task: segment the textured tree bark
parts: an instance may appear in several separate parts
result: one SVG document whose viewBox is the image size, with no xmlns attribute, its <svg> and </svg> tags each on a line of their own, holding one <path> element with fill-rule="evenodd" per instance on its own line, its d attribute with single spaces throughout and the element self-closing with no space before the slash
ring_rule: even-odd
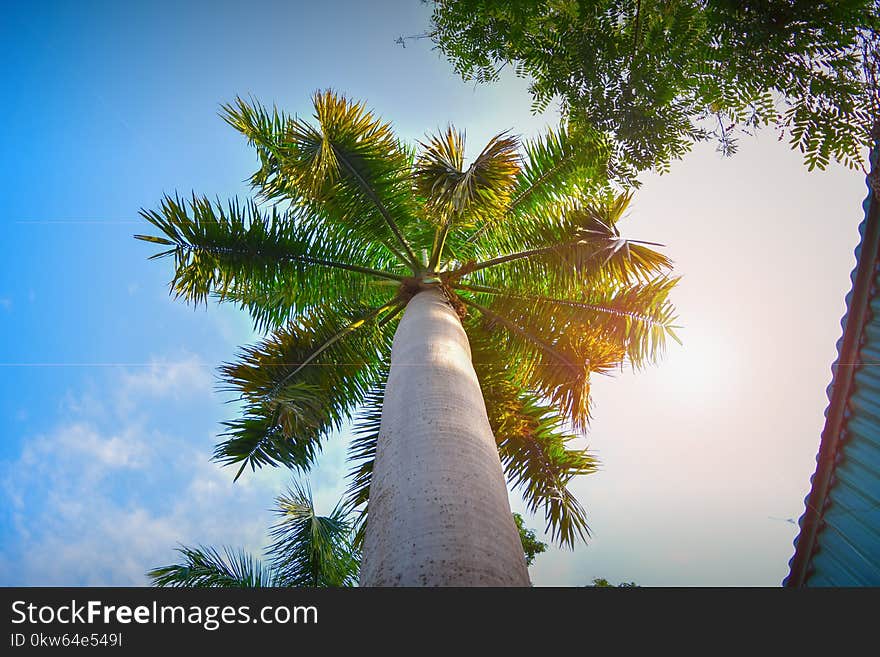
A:
<svg viewBox="0 0 880 657">
<path fill-rule="evenodd" d="M 504 476 L 479 384 L 472 365 L 469 343 L 458 317 L 439 289 L 427 289 L 416 294 L 409 302 L 394 338 L 392 356 L 370 493 L 369 510 L 360 576 L 361 586 L 529 586 L 529 580 L 522 546 L 512 517 Z"/>
</svg>

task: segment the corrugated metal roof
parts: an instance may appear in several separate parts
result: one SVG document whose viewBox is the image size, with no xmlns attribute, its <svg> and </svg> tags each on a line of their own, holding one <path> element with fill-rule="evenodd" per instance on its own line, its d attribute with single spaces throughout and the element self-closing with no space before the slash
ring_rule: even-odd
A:
<svg viewBox="0 0 880 657">
<path fill-rule="evenodd" d="M 846 299 L 847 311 L 841 321 L 843 333 L 837 345 L 838 353 L 828 391 L 829 404 L 810 493 L 805 500 L 805 511 L 798 522 L 801 529 L 795 541 L 795 553 L 790 562 L 790 572 L 783 584 L 789 586 L 839 586 L 880 585 L 880 292 L 880 274 L 877 266 L 880 243 L 880 213 L 869 184 L 867 197 L 863 203 L 864 217 L 859 227 L 861 239 L 855 251 L 857 264 L 851 275 L 852 288 Z M 876 148 L 871 159 L 876 163 L 879 152 Z"/>
</svg>

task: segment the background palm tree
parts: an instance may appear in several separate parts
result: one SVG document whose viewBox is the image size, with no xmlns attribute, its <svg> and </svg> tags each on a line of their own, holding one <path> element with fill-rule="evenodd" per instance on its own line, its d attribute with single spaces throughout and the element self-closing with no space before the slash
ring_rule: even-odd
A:
<svg viewBox="0 0 880 657">
<path fill-rule="evenodd" d="M 155 568 L 147 573 L 153 585 L 163 587 L 200 587 L 229 588 L 280 587 L 347 587 L 356 584 L 359 565 L 359 553 L 354 543 L 354 524 L 342 504 L 337 505 L 328 516 L 316 516 L 310 488 L 295 482 L 287 493 L 276 498 L 276 512 L 280 519 L 271 529 L 272 541 L 267 550 L 267 564 L 239 550 L 181 546 L 178 551 L 183 558 L 182 563 Z"/>
<path fill-rule="evenodd" d="M 648 244 L 622 238 L 617 226 L 631 197 L 607 186 L 607 144 L 582 141 L 562 127 L 524 145 L 505 133 L 495 136 L 469 166 L 464 166 L 464 135 L 451 127 L 412 149 L 363 106 L 329 91 L 314 95 L 314 123 L 238 99 L 222 109 L 224 119 L 248 138 L 261 162 L 250 181 L 262 205 L 165 196 L 158 209 L 141 213 L 162 235 L 137 237 L 165 247 L 155 255 L 175 258 L 172 293 L 194 304 L 211 297 L 240 305 L 269 336 L 220 369 L 229 388 L 242 396 L 243 415 L 229 422 L 215 455 L 220 462 L 238 465 L 237 478 L 247 466 L 282 465 L 306 472 L 319 454 L 322 438 L 352 417 L 355 421 L 348 503 L 361 511 L 359 539 L 363 542 L 362 584 L 529 584 L 524 558 L 510 510 L 503 474 L 534 511 L 543 510 L 552 539 L 569 546 L 589 534 L 585 511 L 567 488 L 573 476 L 594 472 L 597 462 L 588 452 L 569 445 L 590 418 L 590 376 L 630 363 L 637 368 L 656 357 L 673 331 L 671 262 Z"/>
<path fill-rule="evenodd" d="M 316 515 L 310 487 L 295 483 L 288 493 L 277 498 L 276 512 L 281 518 L 270 530 L 272 541 L 266 551 L 268 562 L 263 562 L 243 550 L 202 546 L 194 547 L 182 546 L 176 549 L 183 558 L 182 562 L 152 569 L 147 574 L 153 586 L 168 587 L 223 588 L 304 587 L 350 587 L 356 584 L 360 567 L 360 553 L 355 536 L 356 515 L 349 505 L 337 504 L 329 516 Z M 514 512 L 513 517 L 526 558 L 526 565 L 531 566 L 535 556 L 547 550 L 547 544 L 539 541 L 532 530 L 526 527 L 522 516 Z"/>
<path fill-rule="evenodd" d="M 277 499 L 276 512 L 281 518 L 271 530 L 272 541 L 266 551 L 269 563 L 263 562 L 242 550 L 201 546 L 195 547 L 182 546 L 177 549 L 183 562 L 151 569 L 147 575 L 156 587 L 240 588 L 285 587 L 351 587 L 357 582 L 360 563 L 360 554 L 354 531 L 356 514 L 349 505 L 338 504 L 328 517 L 316 516 L 310 489 L 295 482 L 291 491 Z M 547 545 L 537 539 L 533 531 L 525 527 L 522 515 L 513 513 L 514 519 L 526 558 L 527 565 L 531 565 L 535 556 L 545 551 Z"/>
</svg>

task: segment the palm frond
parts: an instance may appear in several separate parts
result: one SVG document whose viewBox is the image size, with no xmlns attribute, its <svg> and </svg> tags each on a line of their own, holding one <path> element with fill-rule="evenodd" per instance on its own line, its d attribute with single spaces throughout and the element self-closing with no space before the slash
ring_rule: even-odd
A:
<svg viewBox="0 0 880 657">
<path fill-rule="evenodd" d="M 269 111 L 255 102 L 247 103 L 240 99 L 223 107 L 224 118 L 250 140 L 260 155 L 261 167 L 250 179 L 266 199 L 284 199 L 305 207 L 328 222 L 347 227 L 371 242 L 378 240 L 416 269 L 420 266 L 417 257 L 405 236 L 405 228 L 416 220 L 409 180 L 411 156 L 399 143 L 388 125 L 377 119 L 360 103 L 355 103 L 329 90 L 313 96 L 317 125 Z"/>
<path fill-rule="evenodd" d="M 429 216 L 435 223 L 439 223 L 448 212 L 458 210 L 462 201 L 456 191 L 464 175 L 463 166 L 465 142 L 464 134 L 449 125 L 444 133 L 431 136 L 427 142 L 420 142 L 421 150 L 415 162 L 412 174 L 413 185 L 416 192 L 423 201 Z"/>
<path fill-rule="evenodd" d="M 377 378 L 377 383 L 366 397 L 357 415 L 353 428 L 353 436 L 349 444 L 347 461 L 352 465 L 347 477 L 349 482 L 345 495 L 345 506 L 358 515 L 355 524 L 355 542 L 358 546 L 362 545 L 366 526 L 370 488 L 380 429 L 383 404 L 388 376 L 387 367 Z"/>
<path fill-rule="evenodd" d="M 424 202 L 428 214 L 438 225 L 428 266 L 432 272 L 439 263 L 450 231 L 472 226 L 500 213 L 508 204 L 519 169 L 518 139 L 502 133 L 493 137 L 467 169 L 463 171 L 464 134 L 456 131 L 450 126 L 445 133 L 432 137 L 428 143 L 424 143 L 413 173 L 414 187 Z"/>
<path fill-rule="evenodd" d="M 380 365 L 389 355 L 392 329 L 385 319 L 399 312 L 400 306 L 394 301 L 377 308 L 346 307 L 342 304 L 333 304 L 303 315 L 295 322 L 254 346 L 243 350 L 238 362 L 224 365 L 220 372 L 228 389 L 239 393 L 244 403 L 242 417 L 226 423 L 225 440 L 216 447 L 215 459 L 226 465 L 241 463 L 236 479 L 249 464 L 253 469 L 267 465 L 308 469 L 319 451 L 321 439 L 330 431 L 338 428 L 364 398 L 378 376 Z"/>
<path fill-rule="evenodd" d="M 598 464 L 595 458 L 585 449 L 575 449 L 568 447 L 577 437 L 565 431 L 558 411 L 523 389 L 506 366 L 507 357 L 494 350 L 495 343 L 480 325 L 473 320 L 467 323 L 474 357 L 474 366 L 481 384 L 488 415 L 508 482 L 515 489 L 520 490 L 530 511 L 535 513 L 543 509 L 548 531 L 553 540 L 564 546 L 572 547 L 576 538 L 586 539 L 589 535 L 585 511 L 567 487 L 574 477 L 595 472 Z"/>
<path fill-rule="evenodd" d="M 281 213 L 275 207 L 265 214 L 252 201 L 241 205 L 236 199 L 225 205 L 195 195 L 187 201 L 166 195 L 157 211 L 141 210 L 142 216 L 160 231 L 164 237 L 136 235 L 138 239 L 174 248 L 162 251 L 153 257 L 174 256 L 175 269 L 170 288 L 175 296 L 195 304 L 205 302 L 210 294 L 222 301 L 238 302 L 249 311 L 257 324 L 268 328 L 299 311 L 340 297 L 354 301 L 359 293 L 375 289 L 378 281 L 400 282 L 404 276 L 382 269 L 391 263 L 379 259 L 375 251 L 324 233 L 300 214 L 293 211 Z"/>
<path fill-rule="evenodd" d="M 337 505 L 328 516 L 319 516 L 315 513 L 310 487 L 295 480 L 286 493 L 276 498 L 275 514 L 280 518 L 270 531 L 272 541 L 267 550 L 268 566 L 244 552 L 225 548 L 221 551 L 210 547 L 191 548 L 184 546 L 177 549 L 184 558 L 182 563 L 160 567 L 147 572 L 153 585 L 162 587 L 241 588 L 270 587 L 327 587 L 350 586 L 356 585 L 359 567 L 359 553 L 352 543 L 352 521 L 343 505 Z"/>
<path fill-rule="evenodd" d="M 581 326 L 587 326 L 592 331 L 601 333 L 606 339 L 618 345 L 625 351 L 628 362 L 637 368 L 654 361 L 665 351 L 667 337 L 677 341 L 674 308 L 667 297 L 680 278 L 661 276 L 649 281 L 625 287 L 598 286 L 582 289 L 579 296 L 573 299 L 558 298 L 539 295 L 513 292 L 504 289 L 463 284 L 451 284 L 454 289 L 473 293 L 485 299 L 484 303 L 489 309 L 506 317 L 515 317 L 526 323 L 532 316 L 553 316 L 556 324 L 576 330 Z"/>
<path fill-rule="evenodd" d="M 509 246 L 519 249 L 478 262 L 467 262 L 447 274 L 448 280 L 551 296 L 569 295 L 591 286 L 619 286 L 648 281 L 667 272 L 672 264 L 668 257 L 649 247 L 657 245 L 622 238 L 615 225 L 628 200 L 627 194 L 600 204 L 582 207 L 557 208 L 559 214 L 553 215 L 551 209 L 541 225 L 525 226 L 508 237 Z"/>
<path fill-rule="evenodd" d="M 515 178 L 519 171 L 518 139 L 503 133 L 494 136 L 467 169 L 463 170 L 464 135 L 450 126 L 445 133 L 431 137 L 427 143 L 421 143 L 422 149 L 413 171 L 413 184 L 418 194 L 422 198 L 429 213 L 433 213 L 438 223 L 442 221 L 454 221 L 459 224 L 472 223 L 481 215 L 498 213 L 507 205 L 514 188 Z"/>
<path fill-rule="evenodd" d="M 607 166 L 610 149 L 605 136 L 597 132 L 584 129 L 573 131 L 562 123 L 557 129 L 547 131 L 541 136 L 523 143 L 524 156 L 522 165 L 515 180 L 515 186 L 507 204 L 500 211 L 486 217 L 477 230 L 466 236 L 466 242 L 471 243 L 483 239 L 491 241 L 493 232 L 505 232 L 519 227 L 530 220 L 530 216 L 542 208 L 566 198 L 584 198 L 603 188 L 608 183 Z"/>
<path fill-rule="evenodd" d="M 577 539 L 586 540 L 590 535 L 586 511 L 569 488 L 569 483 L 576 476 L 597 472 L 599 462 L 585 449 L 570 449 L 567 445 L 577 437 L 563 430 L 563 423 L 555 409 L 539 401 L 535 395 L 523 395 L 519 399 L 520 408 L 507 410 L 513 414 L 513 422 L 524 425 L 521 432 L 506 431 L 503 427 L 498 430 L 500 455 L 507 478 L 513 488 L 520 490 L 530 512 L 537 513 L 543 510 L 547 530 L 552 540 L 565 547 L 573 548 Z"/>
<path fill-rule="evenodd" d="M 245 588 L 270 587 L 280 585 L 271 570 L 265 567 L 260 561 L 241 551 L 224 548 L 222 553 L 213 547 L 192 547 L 182 546 L 176 549 L 183 558 L 183 562 L 155 568 L 147 573 L 153 586 L 162 587 L 233 588 Z"/>
<path fill-rule="evenodd" d="M 267 552 L 280 586 L 340 587 L 353 586 L 357 583 L 359 565 L 359 554 L 352 543 L 352 525 L 343 506 L 338 504 L 328 516 L 316 516 L 310 488 L 295 481 L 286 493 L 278 497 L 276 513 L 280 519 L 271 529 L 272 543 Z"/>
<path fill-rule="evenodd" d="M 591 414 L 590 379 L 592 373 L 607 373 L 621 365 L 626 353 L 622 347 L 596 329 L 570 318 L 567 322 L 558 322 L 556 317 L 535 315 L 523 306 L 521 314 L 503 315 L 466 298 L 461 298 L 464 303 L 478 311 L 483 317 L 482 329 L 493 336 L 496 348 L 507 355 L 512 380 L 525 389 L 534 391 L 550 402 L 559 414 L 570 419 L 577 429 L 586 430 Z"/>
</svg>

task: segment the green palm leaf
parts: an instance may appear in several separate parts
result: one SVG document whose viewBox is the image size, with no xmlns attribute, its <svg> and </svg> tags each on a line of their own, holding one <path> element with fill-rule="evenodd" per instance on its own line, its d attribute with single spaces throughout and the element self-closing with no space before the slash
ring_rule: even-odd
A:
<svg viewBox="0 0 880 657">
<path fill-rule="evenodd" d="M 237 302 L 248 310 L 260 328 L 271 328 L 299 312 L 332 299 L 362 302 L 367 295 L 378 289 L 377 283 L 384 281 L 399 282 L 404 276 L 382 268 L 390 268 L 391 262 L 380 258 L 375 249 L 324 231 L 300 213 L 272 211 L 264 213 L 252 201 L 241 205 L 236 199 L 225 206 L 194 195 L 189 201 L 166 195 L 157 211 L 142 210 L 141 215 L 162 232 L 164 237 L 136 235 L 141 240 L 173 247 L 156 255 L 174 257 L 176 270 L 170 286 L 174 295 L 191 303 L 204 302 L 210 294 L 222 301 Z"/>
<path fill-rule="evenodd" d="M 353 586 L 357 583 L 359 556 L 352 543 L 352 527 L 343 505 L 337 505 L 328 516 L 317 516 L 315 512 L 310 487 L 295 482 L 287 493 L 278 497 L 276 513 L 280 518 L 271 531 L 272 543 L 267 553 L 281 586 L 339 587 Z"/>
<path fill-rule="evenodd" d="M 476 310 L 484 318 L 480 328 L 490 335 L 496 349 L 510 358 L 509 369 L 514 381 L 524 389 L 534 391 L 548 400 L 563 417 L 570 418 L 576 428 L 584 431 L 589 423 L 591 406 L 590 381 L 592 373 L 606 373 L 620 366 L 626 354 L 625 349 L 599 330 L 575 319 L 559 324 L 556 317 L 533 315 L 527 308 L 519 308 L 525 313 L 506 316 L 463 298 L 466 305 Z"/>
<path fill-rule="evenodd" d="M 549 295 L 568 294 L 588 286 L 626 285 L 651 279 L 668 271 L 672 262 L 664 255 L 652 249 L 648 245 L 621 237 L 616 224 L 628 204 L 630 195 L 624 194 L 610 198 L 598 199 L 589 205 L 548 207 L 540 222 L 520 225 L 505 238 L 506 244 L 492 243 L 492 248 L 503 248 L 507 252 L 479 262 L 469 262 L 450 272 L 448 277 L 453 280 L 464 279 L 477 284 L 538 292 Z"/>
<path fill-rule="evenodd" d="M 570 299 L 512 292 L 503 289 L 454 283 L 452 287 L 465 293 L 474 293 L 486 307 L 497 314 L 528 325 L 532 316 L 554 317 L 555 324 L 565 326 L 565 331 L 575 331 L 577 326 L 584 326 L 593 331 L 600 331 L 604 337 L 623 349 L 630 364 L 637 368 L 654 361 L 665 351 L 667 337 L 679 341 L 675 331 L 675 311 L 667 296 L 679 280 L 675 277 L 660 276 L 652 280 L 625 287 L 602 286 L 583 289 L 578 297 Z"/>
<path fill-rule="evenodd" d="M 234 105 L 223 106 L 224 118 L 256 146 L 261 159 L 261 168 L 250 179 L 266 198 L 289 200 L 323 216 L 327 221 L 349 227 L 373 242 L 380 241 L 405 259 L 410 266 L 418 267 L 418 261 L 402 230 L 416 220 L 409 179 L 411 157 L 394 136 L 389 125 L 374 118 L 365 106 L 328 91 L 314 96 L 316 125 L 297 119 L 291 119 L 273 110 L 271 114 L 257 103 L 248 104 L 238 98 Z"/>
<path fill-rule="evenodd" d="M 436 135 L 421 145 L 423 149 L 416 162 L 412 175 L 414 189 L 423 201 L 428 218 L 438 225 L 428 264 L 429 270 L 433 270 L 439 263 L 449 232 L 453 226 L 467 227 L 499 213 L 508 205 L 519 169 L 518 140 L 502 133 L 493 137 L 483 150 L 467 169 L 463 169 L 465 136 L 450 126 L 444 134 Z"/>
<path fill-rule="evenodd" d="M 276 575 L 258 560 L 243 552 L 224 548 L 222 553 L 215 548 L 207 547 L 190 547 L 182 546 L 177 549 L 184 562 L 156 568 L 147 573 L 153 586 L 162 587 L 235 588 L 247 588 L 279 586 Z"/>
<path fill-rule="evenodd" d="M 465 238 L 467 245 L 476 242 L 490 243 L 497 239 L 502 239 L 513 225 L 517 231 L 535 215 L 539 216 L 543 208 L 556 203 L 561 199 L 590 199 L 607 184 L 607 166 L 610 148 L 606 137 L 596 132 L 574 131 L 562 123 L 556 130 L 548 130 L 545 134 L 523 143 L 524 156 L 522 165 L 514 182 L 514 189 L 505 207 L 485 220 L 474 232 Z"/>
<path fill-rule="evenodd" d="M 595 472 L 599 464 L 587 450 L 570 448 L 570 443 L 576 439 L 575 435 L 564 430 L 562 418 L 557 409 L 541 401 L 537 395 L 524 390 L 521 384 L 515 380 L 516 374 L 499 355 L 492 334 L 475 318 L 468 322 L 475 369 L 481 384 L 488 415 L 508 482 L 514 489 L 519 489 L 530 511 L 536 513 L 543 509 L 548 531 L 553 539 L 572 548 L 577 537 L 585 539 L 590 535 L 585 512 L 568 487 L 574 477 Z"/>
<path fill-rule="evenodd" d="M 275 512 L 279 519 L 270 532 L 272 540 L 266 551 L 268 559 L 266 564 L 243 552 L 225 548 L 221 551 L 210 547 L 193 548 L 182 546 L 176 550 L 183 556 L 183 562 L 153 569 L 147 573 L 153 585 L 161 587 L 236 588 L 277 587 L 339 587 L 356 585 L 359 566 L 359 554 L 352 541 L 352 523 L 342 505 L 337 505 L 328 516 L 318 516 L 315 511 L 309 485 L 294 481 L 287 493 L 277 497 Z"/>
<path fill-rule="evenodd" d="M 353 409 L 364 400 L 380 371 L 378 364 L 389 354 L 391 330 L 382 320 L 393 316 L 399 305 L 393 301 L 378 308 L 328 306 L 302 315 L 298 322 L 290 324 L 255 346 L 244 349 L 238 362 L 225 365 L 220 370 L 227 389 L 238 392 L 245 406 L 242 417 L 225 423 L 225 440 L 218 445 L 214 458 L 225 464 L 241 463 L 236 479 L 249 464 L 252 469 L 265 465 L 283 465 L 307 470 L 319 452 L 321 439 L 350 416 Z"/>
<path fill-rule="evenodd" d="M 348 508 L 357 512 L 355 527 L 355 543 L 362 546 L 368 513 L 369 493 L 381 424 L 382 407 L 389 372 L 385 370 L 379 376 L 375 385 L 366 397 L 356 418 L 352 439 L 349 445 L 348 460 L 351 466 L 348 476 L 349 482 L 345 495 L 345 503 Z"/>
<path fill-rule="evenodd" d="M 412 176 L 414 189 L 420 198 L 424 199 L 425 208 L 438 223 L 449 210 L 461 210 L 461 200 L 456 192 L 464 174 L 463 169 L 465 142 L 464 134 L 448 126 L 446 132 L 430 137 L 428 141 L 421 143 L 421 151 L 415 163 Z"/>
<path fill-rule="evenodd" d="M 437 222 L 450 219 L 456 220 L 459 225 L 470 225 L 481 216 L 496 214 L 507 206 L 514 189 L 516 176 L 519 172 L 518 140 L 502 133 L 493 137 L 467 169 L 463 169 L 464 134 L 456 131 L 450 126 L 444 134 L 431 137 L 427 143 L 422 143 L 422 151 L 417 160 L 413 172 L 413 184 L 420 197 L 424 199 L 426 210 L 434 216 Z"/>
</svg>

